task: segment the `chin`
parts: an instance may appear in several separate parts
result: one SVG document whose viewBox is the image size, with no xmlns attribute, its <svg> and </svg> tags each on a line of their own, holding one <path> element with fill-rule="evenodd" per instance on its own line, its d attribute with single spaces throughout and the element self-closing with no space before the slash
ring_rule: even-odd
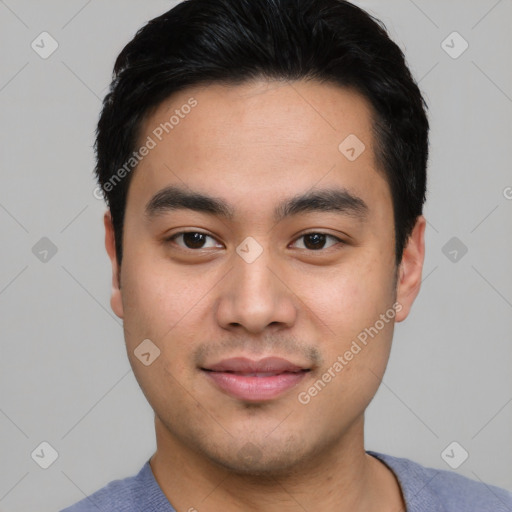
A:
<svg viewBox="0 0 512 512">
<path fill-rule="evenodd" d="M 288 477 L 296 473 L 301 461 L 286 459 L 286 457 L 277 459 L 261 459 L 258 461 L 245 461 L 235 457 L 230 459 L 224 457 L 221 459 L 212 459 L 215 463 L 235 474 L 242 477 L 252 477 L 256 478 L 260 481 L 267 479 L 275 482 L 276 478 Z"/>
<path fill-rule="evenodd" d="M 308 457 L 304 451 L 304 442 L 298 442 L 296 446 L 292 446 L 292 443 L 283 443 L 288 446 L 273 446 L 260 447 L 249 441 L 237 448 L 234 444 L 222 451 L 222 453 L 217 452 L 204 453 L 213 463 L 224 468 L 237 475 L 245 477 L 257 477 L 260 481 L 266 477 L 270 480 L 274 480 L 278 477 L 290 476 L 299 471 L 302 466 L 303 469 L 304 459 Z"/>
</svg>

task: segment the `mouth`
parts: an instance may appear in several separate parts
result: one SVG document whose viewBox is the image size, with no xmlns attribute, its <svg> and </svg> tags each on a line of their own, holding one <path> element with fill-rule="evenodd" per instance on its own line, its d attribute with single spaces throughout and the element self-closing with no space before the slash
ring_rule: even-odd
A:
<svg viewBox="0 0 512 512">
<path fill-rule="evenodd" d="M 219 389 L 230 396 L 247 402 L 260 402 L 275 399 L 279 397 L 302 381 L 306 375 L 312 369 L 292 363 L 286 359 L 275 357 L 269 357 L 256 361 L 241 357 L 222 360 L 215 364 L 201 368 L 206 377 Z"/>
</svg>

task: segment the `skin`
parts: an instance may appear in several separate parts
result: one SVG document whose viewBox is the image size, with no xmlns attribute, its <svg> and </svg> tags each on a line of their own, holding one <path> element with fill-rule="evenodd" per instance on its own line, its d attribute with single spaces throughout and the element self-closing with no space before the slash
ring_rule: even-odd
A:
<svg viewBox="0 0 512 512">
<path fill-rule="evenodd" d="M 377 390 L 387 365 L 395 322 L 390 320 L 307 405 L 298 401 L 298 393 L 306 391 L 350 348 L 352 341 L 398 301 L 395 321 L 405 320 L 420 287 L 424 253 L 425 218 L 419 216 L 398 269 L 395 265 L 393 212 L 390 189 L 375 160 L 371 127 L 372 107 L 358 92 L 319 82 L 270 82 L 262 80 L 235 86 L 214 85 L 190 88 L 167 99 L 144 123 L 140 137 L 141 145 L 152 131 L 193 96 L 199 104 L 139 163 L 130 184 L 126 207 L 122 266 L 118 268 L 110 214 L 105 213 L 106 245 L 113 269 L 112 309 L 124 322 L 127 351 L 135 375 L 155 414 L 157 449 L 150 463 L 157 482 L 177 511 L 294 511 L 301 510 L 398 512 L 405 504 L 394 474 L 383 464 L 364 452 L 364 412 Z M 298 385 L 274 399 L 255 403 L 234 398 L 219 390 L 199 367 L 238 355 L 257 360 L 269 356 L 281 356 L 310 370 Z M 342 187 L 361 198 L 369 207 L 364 220 L 345 213 L 317 211 L 303 213 L 275 222 L 272 214 L 277 203 L 307 191 Z M 190 210 L 170 210 L 150 218 L 145 212 L 146 205 L 157 192 L 173 184 L 225 200 L 235 211 L 232 219 Z M 142 365 L 133 352 L 143 339 L 149 339 L 162 351 L 150 366 Z M 350 134 L 356 134 L 366 148 L 355 161 L 349 161 L 337 147 Z M 248 264 L 235 250 L 250 235 L 263 248 L 260 257 Z M 188 248 L 183 236 L 167 242 L 167 237 L 185 231 L 205 232 L 202 249 Z M 311 249 L 305 233 L 327 233 L 324 248 Z"/>
</svg>

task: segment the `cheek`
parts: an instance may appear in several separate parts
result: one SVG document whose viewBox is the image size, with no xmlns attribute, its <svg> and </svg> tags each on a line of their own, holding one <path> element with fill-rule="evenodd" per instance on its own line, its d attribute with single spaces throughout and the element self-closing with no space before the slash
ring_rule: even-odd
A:
<svg viewBox="0 0 512 512">
<path fill-rule="evenodd" d="M 129 331 L 131 340 L 133 332 L 151 339 L 158 339 L 163 335 L 165 327 L 172 325 L 172 318 L 169 318 L 169 310 L 172 310 L 172 304 L 169 304 L 173 297 L 170 293 L 164 294 L 165 284 L 150 272 L 145 272 L 143 266 L 139 265 L 132 269 L 126 260 L 126 265 L 122 283 L 124 318 L 125 326 Z"/>
<path fill-rule="evenodd" d="M 125 279 L 123 283 L 123 295 L 125 339 L 128 352 L 141 383 L 153 396 L 157 396 L 165 389 L 169 390 L 177 386 L 175 378 L 189 389 L 193 388 L 192 376 L 190 372 L 191 354 L 198 340 L 205 339 L 205 332 L 211 323 L 211 302 L 208 297 L 213 285 L 204 275 L 198 276 L 196 270 L 182 268 L 179 272 L 173 269 L 168 261 L 163 260 L 144 263 L 142 254 L 140 259 L 128 257 L 124 263 Z M 146 368 L 141 366 L 134 356 L 134 350 L 145 339 L 151 340 L 158 348 L 160 352 L 158 357 L 152 365 Z M 155 387 L 155 383 L 161 383 Z"/>
<path fill-rule="evenodd" d="M 191 335 L 194 331 L 193 326 L 197 326 L 197 304 L 204 293 L 201 289 L 197 289 L 185 279 L 169 274 L 163 266 L 154 262 L 144 262 L 143 256 L 138 259 L 126 254 L 122 278 L 125 339 L 128 356 L 137 379 L 148 401 L 156 411 L 164 411 L 183 401 L 182 385 L 186 385 L 188 390 L 191 386 L 187 381 L 190 376 L 184 372 L 192 341 Z M 137 348 L 147 338 L 159 349 L 157 357 L 147 366 L 137 356 Z"/>
<path fill-rule="evenodd" d="M 206 286 L 203 280 L 191 279 L 185 271 L 177 272 L 173 270 L 171 264 L 164 259 L 149 258 L 150 250 L 145 254 L 139 251 L 134 254 L 126 254 L 126 258 L 123 262 L 122 280 L 123 303 L 125 318 L 125 322 L 129 328 L 147 337 L 163 338 L 190 313 L 199 302 Z"/>
<path fill-rule="evenodd" d="M 331 336 L 338 340 L 348 340 L 357 335 L 361 330 L 374 324 L 377 319 L 391 307 L 394 301 L 393 283 L 388 266 L 378 257 L 363 259 L 359 257 L 353 264 L 344 264 L 321 276 L 310 278 L 303 283 L 298 294 L 302 299 L 307 308 L 312 310 L 320 321 L 329 329 Z"/>
<path fill-rule="evenodd" d="M 351 396 L 355 407 L 366 405 L 374 394 L 385 369 L 389 355 L 393 333 L 395 316 L 393 282 L 389 267 L 376 256 L 365 261 L 359 258 L 358 263 L 344 269 L 340 268 L 328 278 L 317 284 L 313 296 L 311 282 L 303 288 L 302 293 L 307 294 L 304 303 L 308 304 L 320 320 L 315 323 L 324 331 L 318 342 L 323 353 L 324 363 L 323 371 L 336 375 L 323 398 L 327 400 L 346 400 L 342 397 Z"/>
<path fill-rule="evenodd" d="M 367 265 L 361 265 L 357 272 L 353 266 L 350 272 L 339 273 L 337 277 L 326 281 L 324 290 L 307 299 L 317 307 L 314 311 L 321 321 L 316 324 L 324 329 L 323 336 L 319 341 L 324 358 L 323 365 L 308 386 L 298 390 L 303 394 L 298 398 L 301 404 L 307 404 L 305 411 L 312 416 L 323 415 L 326 409 L 336 404 L 332 416 L 332 423 L 337 424 L 358 416 L 367 406 L 377 391 L 388 361 L 393 333 L 395 312 L 391 278 L 387 269 L 375 260 Z M 308 287 L 304 287 L 303 293 L 307 293 Z"/>
</svg>

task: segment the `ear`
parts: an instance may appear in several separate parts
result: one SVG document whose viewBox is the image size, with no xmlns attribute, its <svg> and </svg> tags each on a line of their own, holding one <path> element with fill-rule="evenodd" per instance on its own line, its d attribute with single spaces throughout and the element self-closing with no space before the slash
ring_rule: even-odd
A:
<svg viewBox="0 0 512 512">
<path fill-rule="evenodd" d="M 398 269 L 397 292 L 396 300 L 401 305 L 401 309 L 397 308 L 396 321 L 401 322 L 407 317 L 414 301 L 420 290 L 425 250 L 424 235 L 426 223 L 424 216 L 419 216 L 413 229 L 403 253 L 401 262 Z"/>
<path fill-rule="evenodd" d="M 117 261 L 117 257 L 115 241 L 114 230 L 110 210 L 107 210 L 104 215 L 105 237 L 105 244 L 106 250 L 111 261 L 112 269 L 112 290 L 110 303 L 113 311 L 118 317 L 123 318 L 123 308 L 119 277 L 120 279 L 120 269 Z"/>
</svg>

